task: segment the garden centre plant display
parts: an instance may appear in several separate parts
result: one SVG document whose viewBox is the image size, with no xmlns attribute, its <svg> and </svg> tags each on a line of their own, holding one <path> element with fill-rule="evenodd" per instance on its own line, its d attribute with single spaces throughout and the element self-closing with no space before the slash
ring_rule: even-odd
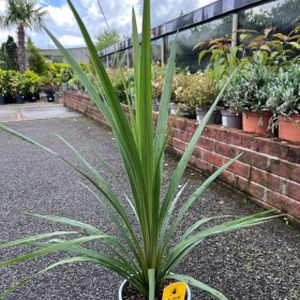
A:
<svg viewBox="0 0 300 300">
<path fill-rule="evenodd" d="M 36 276 L 53 268 L 72 263 L 92 262 L 106 267 L 119 275 L 126 281 L 120 290 L 121 299 L 126 299 L 123 293 L 130 285 L 135 289 L 136 295 L 140 294 L 151 300 L 157 298 L 164 283 L 174 280 L 179 280 L 208 292 L 219 299 L 227 299 L 222 293 L 204 283 L 189 276 L 175 273 L 175 267 L 204 239 L 213 235 L 263 223 L 275 217 L 266 212 L 227 221 L 202 228 L 207 223 L 229 216 L 202 217 L 180 235 L 179 227 L 186 213 L 214 179 L 240 157 L 232 159 L 220 168 L 189 196 L 177 214 L 173 213 L 188 183 L 177 189 L 190 157 L 203 130 L 228 84 L 229 80 L 224 86 L 196 131 L 190 143 L 172 175 L 166 190 L 162 194 L 162 181 L 164 161 L 164 152 L 170 132 L 167 125 L 168 112 L 176 54 L 176 42 L 173 44 L 166 72 L 165 81 L 161 99 L 157 127 L 154 132 L 152 107 L 151 66 L 150 12 L 150 0 L 145 0 L 143 8 L 143 30 L 141 46 L 139 45 L 135 15 L 133 11 L 133 35 L 135 94 L 135 114 L 130 114 L 129 121 L 123 110 L 109 77 L 98 56 L 97 51 L 83 23 L 70 0 L 67 0 L 85 39 L 98 81 L 102 89 L 104 98 L 99 97 L 97 89 L 68 52 L 49 31 L 45 30 L 73 68 L 81 82 L 85 87 L 91 98 L 102 113 L 111 127 L 117 143 L 132 193 L 131 197 L 118 198 L 101 174 L 71 145 L 61 137 L 63 142 L 70 148 L 83 166 L 75 165 L 70 161 L 42 145 L 2 125 L 1 129 L 44 150 L 60 159 L 79 172 L 91 185 L 82 185 L 94 195 L 100 206 L 110 217 L 112 224 L 118 233 L 113 235 L 89 224 L 70 219 L 66 217 L 37 214 L 31 214 L 32 217 L 72 226 L 76 231 L 47 232 L 0 244 L 0 249 L 18 246 L 34 247 L 31 252 L 0 262 L 0 267 L 6 266 L 46 255 L 55 252 L 68 253 L 68 256 L 31 275 L 2 293 L 2 298 L 10 294 Z M 109 251 L 95 251 L 87 245 L 91 241 L 97 241 Z M 130 220 L 130 214 L 136 218 L 138 226 L 134 226 Z M 130 212 L 124 207 L 124 199 L 129 204 Z M 54 237 L 56 241 L 46 242 Z M 172 241 L 176 232 L 176 242 Z"/>
<path fill-rule="evenodd" d="M 240 71 L 230 83 L 228 88 L 222 97 L 225 107 L 228 107 L 230 111 L 237 113 L 242 111 L 243 115 L 243 130 L 264 134 L 270 133 L 271 118 L 272 114 L 267 104 L 270 93 L 268 87 L 273 80 L 275 75 L 270 67 L 269 67 L 254 63 L 247 66 L 247 67 Z"/>
<path fill-rule="evenodd" d="M 175 92 L 176 97 L 181 104 L 191 110 L 191 114 L 197 115 L 197 119 L 200 123 L 218 95 L 218 90 L 215 81 L 210 73 L 197 73 L 195 74 L 183 75 L 178 82 Z M 208 123 L 216 124 L 216 112 L 214 111 L 211 117 L 208 121 Z"/>
<path fill-rule="evenodd" d="M 296 142 L 300 142 L 300 64 L 290 65 L 288 68 L 281 68 L 279 72 L 272 82 L 269 82 L 269 96 L 268 100 L 267 105 L 272 112 L 276 115 L 278 115 L 278 120 L 279 138 L 285 139 Z"/>
</svg>

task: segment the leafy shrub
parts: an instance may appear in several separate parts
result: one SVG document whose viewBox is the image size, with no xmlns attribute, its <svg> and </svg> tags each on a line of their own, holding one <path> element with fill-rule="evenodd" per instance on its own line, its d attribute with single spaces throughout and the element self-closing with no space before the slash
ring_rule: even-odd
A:
<svg viewBox="0 0 300 300">
<path fill-rule="evenodd" d="M 210 73 L 195 73 L 197 74 L 183 75 L 177 75 L 177 80 L 176 78 L 177 86 L 175 92 L 176 97 L 177 101 L 182 103 L 192 110 L 194 110 L 199 107 L 203 108 L 207 108 L 211 106 L 215 99 L 218 93 L 218 88 L 217 90 L 215 81 Z"/>
<path fill-rule="evenodd" d="M 295 64 L 297 65 L 292 65 L 286 69 L 282 68 L 276 77 L 274 77 L 272 81 L 270 81 L 268 86 L 269 96 L 267 103 L 267 107 L 276 114 L 281 114 L 285 116 L 290 116 L 296 114 L 300 114 L 300 64 Z"/>
<path fill-rule="evenodd" d="M 270 67 L 253 64 L 248 66 L 248 68 L 243 70 L 232 80 L 224 94 L 222 98 L 225 106 L 229 108 L 233 112 L 262 112 L 270 110 L 267 104 L 269 96 L 269 86 L 270 82 L 273 82 L 275 74 Z"/>
</svg>

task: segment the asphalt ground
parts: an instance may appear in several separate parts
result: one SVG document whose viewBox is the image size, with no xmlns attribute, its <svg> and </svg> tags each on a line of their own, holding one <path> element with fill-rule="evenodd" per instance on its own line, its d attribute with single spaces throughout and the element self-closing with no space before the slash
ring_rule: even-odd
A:
<svg viewBox="0 0 300 300">
<path fill-rule="evenodd" d="M 209 238 L 200 244 L 177 268 L 176 272 L 190 275 L 222 291 L 229 299 L 262 300 L 285 300 L 300 299 L 300 237 L 299 230 L 286 223 L 281 218 L 269 223 Z M 21 212 L 31 212 L 60 215 L 90 223 L 107 232 L 114 232 L 114 228 L 99 205 L 93 198 L 79 183 L 84 180 L 75 172 L 56 158 L 32 146 L 0 132 L 0 240 L 11 240 L 33 234 L 71 228 L 26 217 Z M 77 148 L 93 165 L 100 169 L 103 175 L 112 184 L 114 193 L 123 198 L 124 191 L 129 192 L 129 188 L 116 145 L 110 130 L 83 117 L 39 120 L 5 123 L 9 126 L 62 154 L 79 165 L 74 156 L 56 135 L 61 135 Z M 17 300 L 103 300 L 116 300 L 121 278 L 101 266 L 93 265 L 89 263 L 63 266 L 41 275 L 7 298 Z M 202 195 L 189 211 L 185 222 L 181 225 L 179 230 L 183 230 L 201 217 L 228 214 L 243 216 L 262 210 L 246 198 L 222 187 L 216 182 Z M 0 291 L 5 290 L 12 284 L 67 255 L 59 253 L 0 269 Z M 182 196 L 181 204 L 194 189 L 200 185 L 203 180 L 201 174 L 192 169 L 187 169 L 181 184 L 189 180 L 188 188 Z M 10 258 L 28 252 L 26 248 L 13 248 L 0 251 L 0 260 Z M 164 182 L 166 183 L 177 162 L 173 157 L 166 156 Z M 106 160 L 115 173 L 118 181 L 100 164 L 95 154 Z M 207 294 L 194 289 L 192 299 L 201 300 L 214 299 Z M 94 243 L 91 247 L 98 248 Z"/>
</svg>

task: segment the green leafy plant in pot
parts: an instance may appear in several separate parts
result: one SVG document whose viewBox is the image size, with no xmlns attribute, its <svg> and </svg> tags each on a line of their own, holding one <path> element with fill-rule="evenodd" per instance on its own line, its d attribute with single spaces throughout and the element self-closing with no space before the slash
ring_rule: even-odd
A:
<svg viewBox="0 0 300 300">
<path fill-rule="evenodd" d="M 202 122 L 209 109 L 215 100 L 218 94 L 218 90 L 216 86 L 215 80 L 212 78 L 211 73 L 200 73 L 183 75 L 181 80 L 175 91 L 176 97 L 180 102 L 183 107 L 187 108 L 191 111 L 191 115 L 197 116 L 197 122 Z M 207 123 L 210 124 L 216 124 L 216 110 L 214 110 Z"/>
<path fill-rule="evenodd" d="M 27 79 L 28 83 L 28 93 L 27 97 L 30 102 L 35 102 L 38 100 L 39 96 L 40 84 L 42 79 L 39 75 L 32 71 L 26 71 L 24 74 L 24 75 Z"/>
<path fill-rule="evenodd" d="M 0 105 L 2 105 L 6 104 L 6 103 L 5 99 L 8 94 L 8 79 L 7 72 L 3 70 L 0 69 Z"/>
<path fill-rule="evenodd" d="M 19 246 L 34 247 L 28 254 L 0 261 L 0 267 L 6 266 L 50 254 L 54 252 L 68 253 L 67 258 L 60 260 L 14 285 L 0 296 L 7 296 L 36 276 L 51 269 L 65 264 L 89 262 L 102 265 L 118 274 L 128 282 L 122 286 L 125 291 L 129 284 L 135 289 L 135 293 L 143 295 L 149 300 L 153 300 L 157 297 L 164 282 L 178 280 L 207 291 L 219 299 L 227 299 L 222 293 L 189 276 L 174 273 L 175 266 L 206 238 L 213 235 L 263 223 L 275 217 L 268 212 L 264 212 L 204 228 L 200 227 L 221 217 L 205 217 L 197 221 L 179 237 L 177 229 L 186 213 L 213 180 L 238 159 L 240 155 L 230 160 L 197 188 L 185 202 L 176 215 L 173 214 L 179 199 L 187 185 L 186 183 L 177 194 L 177 187 L 198 140 L 224 91 L 225 85 L 199 126 L 173 174 L 163 197 L 162 186 L 164 152 L 170 132 L 167 127 L 168 111 L 176 51 L 176 41 L 173 45 L 169 59 L 156 130 L 154 131 L 152 106 L 151 75 L 150 4 L 150 0 L 144 0 L 143 27 L 142 42 L 139 46 L 135 15 L 133 12 L 133 40 L 136 101 L 135 115 L 129 107 L 130 116 L 128 121 L 107 74 L 98 56 L 97 51 L 85 27 L 70 0 L 67 0 L 82 32 L 88 48 L 90 57 L 103 91 L 103 98 L 99 97 L 98 91 L 70 54 L 45 27 L 45 30 L 73 68 L 81 82 L 85 87 L 92 100 L 102 113 L 111 127 L 116 140 L 132 192 L 131 198 L 126 197 L 132 212 L 126 210 L 122 199 L 118 199 L 109 185 L 99 172 L 71 145 L 61 137 L 63 142 L 72 150 L 82 165 L 75 164 L 55 152 L 7 127 L 0 125 L 2 130 L 30 143 L 57 157 L 79 172 L 91 185 L 84 185 L 93 195 L 110 217 L 111 221 L 117 232 L 113 235 L 89 224 L 64 217 L 49 215 L 31 214 L 32 217 L 72 226 L 78 231 L 48 232 L 0 244 L 0 249 Z M 95 252 L 89 242 L 97 241 L 106 247 Z M 138 225 L 133 225 L 129 218 L 129 214 L 135 216 Z M 177 241 L 174 245 L 172 240 L 176 232 Z M 53 242 L 53 237 L 60 239 Z M 126 299 L 122 293 L 121 298 Z M 46 241 L 52 238 L 52 242 Z"/>
<path fill-rule="evenodd" d="M 271 68 L 266 66 L 254 63 L 251 63 L 244 67 L 233 79 L 229 85 L 222 98 L 222 99 L 226 106 L 230 108 L 232 111 L 237 113 L 242 112 L 243 130 L 263 134 L 271 134 L 272 113 L 269 109 L 267 105 L 269 95 L 268 84 L 273 81 L 275 74 Z"/>
<path fill-rule="evenodd" d="M 275 126 L 278 125 L 279 138 L 295 142 L 300 142 L 300 80 L 299 82 L 300 74 L 300 64 L 295 64 L 288 67 L 280 69 L 279 73 L 269 85 L 269 98 L 267 104 L 269 108 L 278 118 L 278 122 L 275 123 Z"/>
</svg>

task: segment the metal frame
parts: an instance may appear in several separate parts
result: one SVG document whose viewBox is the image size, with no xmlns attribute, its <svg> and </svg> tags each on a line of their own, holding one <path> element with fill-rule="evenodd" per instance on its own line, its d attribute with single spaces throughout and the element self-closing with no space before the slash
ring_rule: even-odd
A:
<svg viewBox="0 0 300 300">
<path fill-rule="evenodd" d="M 238 11 L 242 9 L 246 9 L 262 4 L 275 1 L 277 0 L 217 0 L 217 1 L 192 12 L 181 16 L 151 29 L 151 40 L 162 38 L 162 63 L 166 63 L 167 55 L 168 36 L 178 31 L 182 31 L 214 20 L 220 18 L 227 16 L 225 15 L 233 14 L 233 22 L 232 26 L 233 40 L 234 38 L 233 44 L 236 44 L 237 38 L 236 30 L 238 29 Z M 104 49 L 98 52 L 100 57 L 106 57 L 117 52 L 123 51 L 132 47 L 132 41 L 130 38 Z M 127 65 L 129 66 L 130 64 L 129 60 Z"/>
</svg>

